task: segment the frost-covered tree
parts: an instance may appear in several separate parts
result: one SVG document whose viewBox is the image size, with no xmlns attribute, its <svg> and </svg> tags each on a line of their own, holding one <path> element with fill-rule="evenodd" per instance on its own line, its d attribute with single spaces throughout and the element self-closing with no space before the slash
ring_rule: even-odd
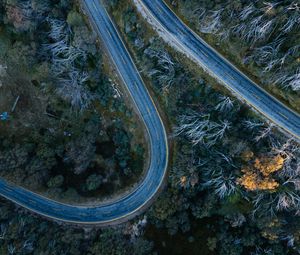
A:
<svg viewBox="0 0 300 255">
<path fill-rule="evenodd" d="M 56 89 L 57 94 L 61 96 L 62 98 L 71 103 L 72 107 L 76 109 L 84 109 L 88 108 L 89 104 L 93 100 L 94 96 L 88 91 L 84 84 L 88 79 L 89 77 L 87 73 L 75 70 L 69 73 L 68 72 L 68 77 L 59 79 L 59 84 L 57 88 Z"/>
<path fill-rule="evenodd" d="M 291 189 L 286 185 L 282 188 L 274 192 L 258 192 L 255 197 L 253 201 L 253 207 L 254 205 L 253 214 L 258 214 L 274 216 L 279 212 L 282 211 L 290 211 L 295 213 L 299 212 L 300 208 L 300 195 L 295 191 Z"/>
<path fill-rule="evenodd" d="M 199 114 L 195 112 L 190 113 L 192 114 L 184 115 L 180 116 L 179 120 L 179 124 L 174 130 L 176 136 L 182 134 L 186 136 L 194 145 L 201 143 L 209 147 L 215 144 L 225 136 L 226 131 L 230 129 L 231 127 L 230 123 L 227 120 L 216 122 L 210 120 L 210 114 Z"/>
<path fill-rule="evenodd" d="M 285 89 L 296 91 L 300 90 L 299 80 L 300 75 L 299 60 L 299 41 L 297 37 L 300 26 L 300 17 L 299 4 L 295 1 L 259 1 L 245 2 L 238 5 L 233 1 L 226 1 L 223 3 L 209 5 L 206 8 L 202 6 L 195 9 L 189 17 L 195 21 L 200 32 L 205 33 L 213 34 L 217 36 L 222 40 L 239 40 L 241 44 L 249 47 L 249 51 L 244 58 L 245 61 L 252 61 L 262 68 L 266 82 L 270 84 L 276 84 Z"/>
<path fill-rule="evenodd" d="M 222 172 L 217 173 L 213 173 L 210 177 L 210 179 L 206 181 L 203 185 L 206 187 L 212 188 L 218 197 L 221 199 L 225 198 L 225 197 L 235 193 L 237 189 L 236 180 L 235 176 L 232 174 L 227 175 L 221 171 Z"/>
<path fill-rule="evenodd" d="M 157 60 L 157 67 L 159 68 L 154 68 L 148 71 L 147 73 L 150 77 L 155 76 L 158 80 L 162 87 L 162 89 L 168 89 L 175 81 L 175 65 L 170 55 L 165 51 L 161 50 L 157 50 L 149 48 L 148 48 L 143 52 L 149 57 Z"/>
<path fill-rule="evenodd" d="M 64 99 L 71 104 L 72 108 L 82 110 L 86 109 L 90 104 L 93 99 L 93 95 L 86 85 L 89 79 L 89 75 L 84 71 L 77 67 L 77 63 L 86 60 L 86 53 L 79 48 L 72 45 L 72 31 L 68 24 L 64 21 L 55 19 L 47 19 L 50 26 L 50 30 L 48 35 L 52 42 L 44 46 L 45 50 L 51 54 L 51 68 L 53 73 L 56 77 L 57 83 L 55 91 Z"/>
<path fill-rule="evenodd" d="M 234 106 L 234 101 L 229 97 L 224 96 L 220 96 L 220 101 L 215 107 L 216 110 L 223 112 L 228 112 L 232 110 Z"/>
</svg>

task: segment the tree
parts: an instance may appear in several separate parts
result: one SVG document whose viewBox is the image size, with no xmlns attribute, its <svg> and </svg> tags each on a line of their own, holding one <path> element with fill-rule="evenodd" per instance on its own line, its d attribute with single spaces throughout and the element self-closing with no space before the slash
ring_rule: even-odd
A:
<svg viewBox="0 0 300 255">
<path fill-rule="evenodd" d="M 67 22 L 71 27 L 74 26 L 81 26 L 84 22 L 82 16 L 77 11 L 73 10 L 70 12 L 69 13 L 67 17 Z"/>
<path fill-rule="evenodd" d="M 258 173 L 252 171 L 248 169 L 244 169 L 241 171 L 245 174 L 240 178 L 238 179 L 238 183 L 248 190 L 252 191 L 257 190 L 272 190 L 276 189 L 279 185 L 279 183 L 272 178 L 269 177 L 265 178 L 261 178 Z"/>
<path fill-rule="evenodd" d="M 79 48 L 72 45 L 71 42 L 71 28 L 65 21 L 54 19 L 48 19 L 51 28 L 49 32 L 49 36 L 54 42 L 45 45 L 46 51 L 51 53 L 52 71 L 58 81 L 56 90 L 57 94 L 70 103 L 73 109 L 82 110 L 87 109 L 94 97 L 94 96 L 86 85 L 90 77 L 89 76 L 88 72 L 80 70 L 76 64 L 86 60 L 86 52 Z M 77 16 L 77 15 L 73 13 L 70 17 L 72 23 Z"/>
<path fill-rule="evenodd" d="M 94 97 L 91 93 L 84 85 L 85 82 L 89 79 L 89 75 L 86 73 L 75 70 L 69 72 L 67 77 L 59 79 L 59 85 L 57 89 L 56 90 L 57 94 L 61 96 L 62 98 L 71 103 L 72 107 L 75 109 L 81 109 L 79 110 L 87 109 Z"/>
<path fill-rule="evenodd" d="M 82 136 L 82 137 L 78 139 L 74 139 L 67 144 L 66 147 L 66 151 L 64 155 L 64 162 L 72 164 L 75 168 L 73 170 L 75 174 L 80 174 L 84 172 L 88 167 L 94 158 L 96 148 L 94 144 L 95 139 L 92 134 L 88 136 Z"/>
<path fill-rule="evenodd" d="M 280 170 L 283 169 L 284 159 L 280 154 L 272 158 L 265 156 L 255 159 L 253 166 L 249 166 L 245 167 L 241 170 L 244 174 L 242 177 L 237 180 L 237 182 L 248 190 L 252 191 L 257 190 L 274 190 L 279 187 L 279 183 L 270 176 L 271 174 Z"/>
<path fill-rule="evenodd" d="M 101 175 L 93 174 L 89 176 L 86 180 L 86 187 L 88 191 L 92 191 L 96 190 L 101 186 L 102 182 L 103 179 Z"/>
<path fill-rule="evenodd" d="M 210 121 L 210 114 L 198 114 L 193 112 L 188 115 L 182 115 L 179 120 L 179 126 L 175 128 L 175 135 L 180 135 L 181 133 L 185 134 L 190 141 L 195 145 L 201 143 L 210 147 L 217 143 L 217 141 L 221 140 L 224 136 L 227 130 L 229 130 L 231 127 L 230 123 L 226 120 L 218 122 L 220 123 Z"/>
<path fill-rule="evenodd" d="M 221 101 L 215 106 L 216 111 L 217 110 L 225 113 L 231 111 L 234 106 L 234 102 L 230 97 L 222 96 L 220 98 Z"/>
<path fill-rule="evenodd" d="M 53 177 L 47 182 L 47 186 L 50 188 L 57 188 L 61 187 L 64 181 L 64 177 L 62 175 L 58 175 L 54 177 Z"/>
<path fill-rule="evenodd" d="M 237 188 L 234 175 L 231 174 L 228 176 L 222 172 L 217 175 L 214 174 L 212 175 L 210 180 L 206 181 L 203 185 L 207 187 L 213 188 L 215 193 L 219 196 L 220 199 L 222 199 L 235 193 Z"/>
</svg>

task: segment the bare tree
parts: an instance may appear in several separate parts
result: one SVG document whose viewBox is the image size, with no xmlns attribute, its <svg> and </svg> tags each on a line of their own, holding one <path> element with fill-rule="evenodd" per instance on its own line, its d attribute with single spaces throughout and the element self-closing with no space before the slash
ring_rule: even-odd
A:
<svg viewBox="0 0 300 255">
<path fill-rule="evenodd" d="M 214 11 L 210 11 L 208 14 L 204 15 L 201 21 L 200 30 L 203 33 L 208 33 L 217 34 L 220 30 L 222 26 L 221 20 L 222 14 L 222 13 L 224 10 L 224 8 Z"/>
<path fill-rule="evenodd" d="M 12 255 L 16 253 L 16 248 L 13 244 L 9 244 L 7 247 L 8 254 Z"/>
<path fill-rule="evenodd" d="M 281 176 L 291 178 L 298 177 L 300 173 L 300 148 L 298 144 L 292 139 L 289 139 L 283 142 L 277 141 L 276 143 L 272 143 L 272 149 L 274 154 L 276 155 L 280 155 L 285 158 L 283 169 L 279 172 L 277 173 Z"/>
<path fill-rule="evenodd" d="M 254 3 L 251 3 L 247 6 L 240 12 L 239 19 L 243 21 L 247 20 L 250 16 L 250 15 L 254 14 L 256 10 L 257 10 L 253 4 Z"/>
<path fill-rule="evenodd" d="M 88 79 L 89 78 L 88 74 L 84 72 L 80 72 L 76 70 L 71 71 L 73 72 L 68 73 L 68 76 L 65 78 L 60 78 L 59 81 L 59 85 L 56 91 L 59 95 L 67 101 L 71 103 L 72 107 L 76 109 L 86 109 L 90 104 L 94 97 L 84 85 L 84 84 Z"/>
<path fill-rule="evenodd" d="M 274 125 L 275 124 L 271 123 L 259 131 L 258 135 L 255 137 L 255 141 L 257 142 L 261 140 L 262 139 L 269 137 L 272 135 L 272 130 L 274 126 Z"/>
<path fill-rule="evenodd" d="M 286 19 L 287 19 L 285 23 L 280 29 L 281 30 L 283 34 L 285 34 L 291 31 L 295 26 L 299 26 L 300 22 L 300 7 L 298 3 L 292 2 L 286 9 L 285 7 L 284 13 L 288 15 L 286 15 Z"/>
<path fill-rule="evenodd" d="M 285 190 L 281 192 L 278 192 L 277 196 L 275 197 L 276 201 L 276 210 L 279 211 L 286 211 L 291 209 L 295 209 L 299 210 L 300 206 L 300 196 L 295 192 L 289 190 Z"/>
<path fill-rule="evenodd" d="M 241 36 L 242 40 L 245 40 L 253 45 L 259 40 L 263 40 L 269 35 L 273 28 L 275 24 L 275 20 L 274 18 L 270 20 L 268 18 L 265 14 L 261 14 L 260 16 L 253 17 L 250 21 L 248 20 L 237 25 L 233 27 L 233 33 L 239 36 Z"/>
<path fill-rule="evenodd" d="M 234 106 L 234 99 L 233 101 L 230 97 L 222 96 L 220 98 L 221 100 L 215 107 L 216 110 L 223 112 L 229 112 Z"/>
<path fill-rule="evenodd" d="M 300 197 L 297 191 L 293 190 L 286 184 L 281 186 L 282 188 L 273 192 L 258 192 L 255 196 L 253 203 L 254 206 L 253 215 L 257 213 L 265 215 L 269 215 L 273 217 L 276 216 L 277 212 L 282 211 L 293 211 L 296 213 L 300 208 Z"/>
<path fill-rule="evenodd" d="M 5 226 L 3 222 L 0 227 L 0 239 L 5 239 L 5 238 L 7 231 L 7 227 L 6 224 Z"/>
<path fill-rule="evenodd" d="M 300 66 L 295 72 L 295 73 L 290 75 L 286 74 L 281 74 L 281 77 L 279 73 L 277 76 L 278 77 L 275 81 L 275 83 L 280 84 L 285 88 L 289 88 L 293 90 L 293 91 L 297 91 L 300 90 Z"/>
<path fill-rule="evenodd" d="M 52 43 L 44 45 L 44 48 L 51 53 L 52 59 L 51 58 L 52 64 L 52 68 L 55 74 L 59 75 L 71 68 L 75 69 L 74 68 L 75 60 L 79 59 L 86 60 L 86 55 L 84 51 L 77 47 L 72 46 L 70 36 L 71 38 L 71 28 L 67 25 L 65 21 L 58 20 L 54 19 L 48 19 L 51 28 L 48 34 L 53 41 Z"/>
<path fill-rule="evenodd" d="M 51 53 L 52 71 L 56 77 L 58 82 L 55 91 L 64 99 L 70 103 L 73 109 L 85 110 L 89 106 L 94 97 L 85 84 L 89 79 L 87 72 L 81 71 L 76 68 L 76 61 L 80 60 L 83 61 L 86 59 L 86 55 L 84 51 L 77 47 L 72 46 L 70 37 L 71 35 L 71 30 L 65 21 L 54 19 L 48 19 L 51 28 L 49 32 L 49 36 L 53 42 L 45 45 L 45 49 Z"/>
<path fill-rule="evenodd" d="M 223 121 L 217 122 L 210 121 L 210 114 L 201 115 L 203 114 L 198 114 L 194 112 L 190 115 L 184 115 L 180 117 L 179 122 L 179 126 L 175 128 L 175 135 L 179 135 L 183 133 L 195 145 L 201 143 L 209 147 L 214 145 L 215 143 L 223 138 L 227 130 L 231 128 L 230 124 L 227 120 Z"/>
<path fill-rule="evenodd" d="M 257 142 L 261 141 L 263 139 L 268 138 L 272 138 L 271 141 L 273 138 L 273 132 L 272 131 L 274 127 L 274 124 L 272 123 L 268 124 L 261 122 L 259 122 L 255 120 L 249 120 L 251 119 L 243 121 L 243 125 L 248 129 L 253 131 L 254 141 Z"/>
<path fill-rule="evenodd" d="M 23 244 L 22 249 L 26 251 L 27 252 L 32 252 L 34 250 L 33 243 L 32 241 L 27 239 Z"/>
<path fill-rule="evenodd" d="M 150 76 L 155 76 L 159 79 L 158 80 L 162 86 L 163 89 L 168 89 L 174 83 L 175 79 L 175 64 L 172 59 L 170 55 L 166 52 L 162 50 L 156 50 L 149 48 L 147 48 L 144 53 L 150 57 L 152 58 L 156 58 L 158 61 L 158 69 L 153 69 L 149 70 L 147 74 Z"/>
<path fill-rule="evenodd" d="M 273 67 L 274 67 L 279 64 L 283 65 L 284 62 L 286 58 L 286 54 L 281 60 L 278 56 L 281 47 L 285 40 L 284 38 L 277 37 L 275 40 L 268 44 L 260 47 L 255 48 L 251 57 L 255 62 L 261 65 L 265 66 L 264 71 L 265 72 L 267 72 L 273 69 Z"/>
<path fill-rule="evenodd" d="M 206 181 L 203 185 L 214 189 L 214 191 L 219 198 L 222 199 L 230 195 L 235 193 L 237 188 L 236 187 L 236 178 L 233 174 L 229 174 L 227 177 L 226 174 L 221 171 L 220 173 L 214 174 L 210 177 L 210 180 Z"/>
<path fill-rule="evenodd" d="M 251 130 L 254 130 L 261 127 L 265 125 L 263 122 L 257 122 L 254 120 L 249 120 L 251 119 L 243 121 L 243 125 L 247 128 Z"/>
<path fill-rule="evenodd" d="M 270 255 L 274 254 L 271 248 L 262 248 L 258 246 L 256 246 L 255 251 L 250 253 L 250 255 Z"/>
<path fill-rule="evenodd" d="M 294 235 L 290 234 L 286 235 L 282 237 L 281 236 L 281 240 L 283 240 L 287 242 L 287 246 L 290 247 L 294 247 L 295 243 L 295 239 Z"/>
</svg>

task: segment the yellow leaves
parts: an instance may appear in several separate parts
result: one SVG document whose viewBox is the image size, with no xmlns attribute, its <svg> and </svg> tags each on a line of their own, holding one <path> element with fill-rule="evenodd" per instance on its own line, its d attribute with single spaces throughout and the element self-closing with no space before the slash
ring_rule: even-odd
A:
<svg viewBox="0 0 300 255">
<path fill-rule="evenodd" d="M 262 236 L 270 240 L 277 240 L 279 237 L 276 230 L 280 229 L 281 225 L 278 219 L 273 219 L 265 226 L 264 230 L 261 231 Z"/>
<path fill-rule="evenodd" d="M 267 178 L 263 179 L 260 183 L 259 181 L 258 189 L 263 190 L 275 190 L 279 185 L 280 184 L 273 179 L 271 178 Z"/>
<path fill-rule="evenodd" d="M 267 225 L 268 228 L 280 227 L 280 223 L 278 219 L 277 218 L 273 218 Z"/>
<path fill-rule="evenodd" d="M 280 155 L 278 155 L 273 158 L 263 157 L 255 159 L 253 166 L 246 167 L 241 171 L 245 174 L 240 178 L 236 182 L 248 190 L 252 191 L 257 190 L 275 190 L 280 184 L 269 175 L 280 170 L 283 166 L 284 162 L 284 158 Z"/>
<path fill-rule="evenodd" d="M 261 159 L 256 158 L 255 161 L 254 167 L 260 171 L 263 175 L 267 177 L 268 176 L 272 173 L 277 171 L 281 169 L 282 168 L 284 163 L 284 158 L 280 155 L 278 155 L 272 159 L 265 157 L 259 158 Z"/>
<path fill-rule="evenodd" d="M 236 181 L 241 185 L 244 187 L 248 190 L 254 191 L 255 190 L 272 190 L 276 189 L 279 185 L 275 180 L 269 177 L 265 178 L 261 178 L 259 174 L 252 169 L 245 169 L 241 171 L 244 172 L 244 175 Z"/>
<path fill-rule="evenodd" d="M 276 240 L 278 239 L 278 235 L 274 233 L 273 233 L 270 231 L 262 231 L 261 233 L 263 237 L 272 241 Z"/>
<path fill-rule="evenodd" d="M 189 177 L 185 176 L 181 176 L 180 179 L 179 183 L 181 187 L 186 188 L 187 188 L 190 184 L 193 188 L 199 181 L 198 175 L 194 173 L 195 174 L 193 174 Z"/>
<path fill-rule="evenodd" d="M 186 187 L 187 181 L 187 177 L 185 176 L 181 176 L 180 181 L 181 188 L 182 187 Z"/>
</svg>

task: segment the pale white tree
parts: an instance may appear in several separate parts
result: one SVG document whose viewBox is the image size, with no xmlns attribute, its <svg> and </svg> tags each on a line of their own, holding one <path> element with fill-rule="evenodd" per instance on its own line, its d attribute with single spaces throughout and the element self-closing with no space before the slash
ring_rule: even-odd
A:
<svg viewBox="0 0 300 255">
<path fill-rule="evenodd" d="M 234 106 L 234 99 L 233 101 L 230 97 L 224 96 L 222 95 L 220 98 L 221 100 L 215 107 L 216 110 L 223 112 L 227 112 L 231 111 Z"/>
<path fill-rule="evenodd" d="M 175 80 L 175 64 L 173 60 L 169 54 L 165 51 L 161 50 L 157 50 L 149 48 L 145 49 L 145 54 L 149 56 L 150 58 L 154 58 L 158 60 L 158 68 L 153 68 L 155 69 L 148 70 L 147 74 L 150 76 L 155 76 L 159 79 L 158 80 L 162 86 L 162 89 L 167 89 L 172 85 L 174 84 Z"/>
<path fill-rule="evenodd" d="M 175 135 L 183 134 L 195 145 L 201 143 L 209 147 L 213 146 L 217 141 L 221 140 L 224 136 L 227 130 L 229 130 L 231 127 L 230 123 L 226 120 L 218 122 L 210 121 L 210 114 L 197 114 L 195 112 L 189 115 L 184 115 L 179 118 L 179 125 L 174 129 Z"/>
<path fill-rule="evenodd" d="M 86 109 L 90 104 L 94 97 L 85 84 L 89 79 L 88 73 L 77 69 L 76 66 L 76 61 L 86 61 L 86 53 L 78 47 L 74 47 L 71 43 L 70 37 L 72 32 L 70 28 L 66 22 L 56 19 L 47 19 L 50 26 L 49 36 L 53 42 L 44 46 L 47 51 L 51 53 L 52 71 L 58 82 L 55 91 L 64 99 L 71 104 L 72 108 L 82 110 Z"/>
<path fill-rule="evenodd" d="M 207 180 L 203 185 L 206 187 L 212 188 L 217 196 L 221 199 L 223 199 L 226 197 L 235 193 L 237 189 L 236 181 L 236 177 L 232 174 L 229 174 L 228 177 L 225 173 L 221 172 L 221 173 L 211 175 L 210 180 Z"/>
<path fill-rule="evenodd" d="M 79 109 L 86 109 L 90 104 L 94 97 L 84 85 L 87 80 L 89 79 L 89 75 L 85 72 L 80 72 L 76 70 L 75 70 L 71 72 L 70 72 L 66 78 L 63 78 L 59 79 L 59 85 L 57 89 L 56 90 L 59 95 L 67 101 L 71 103 L 72 107 Z"/>
</svg>

